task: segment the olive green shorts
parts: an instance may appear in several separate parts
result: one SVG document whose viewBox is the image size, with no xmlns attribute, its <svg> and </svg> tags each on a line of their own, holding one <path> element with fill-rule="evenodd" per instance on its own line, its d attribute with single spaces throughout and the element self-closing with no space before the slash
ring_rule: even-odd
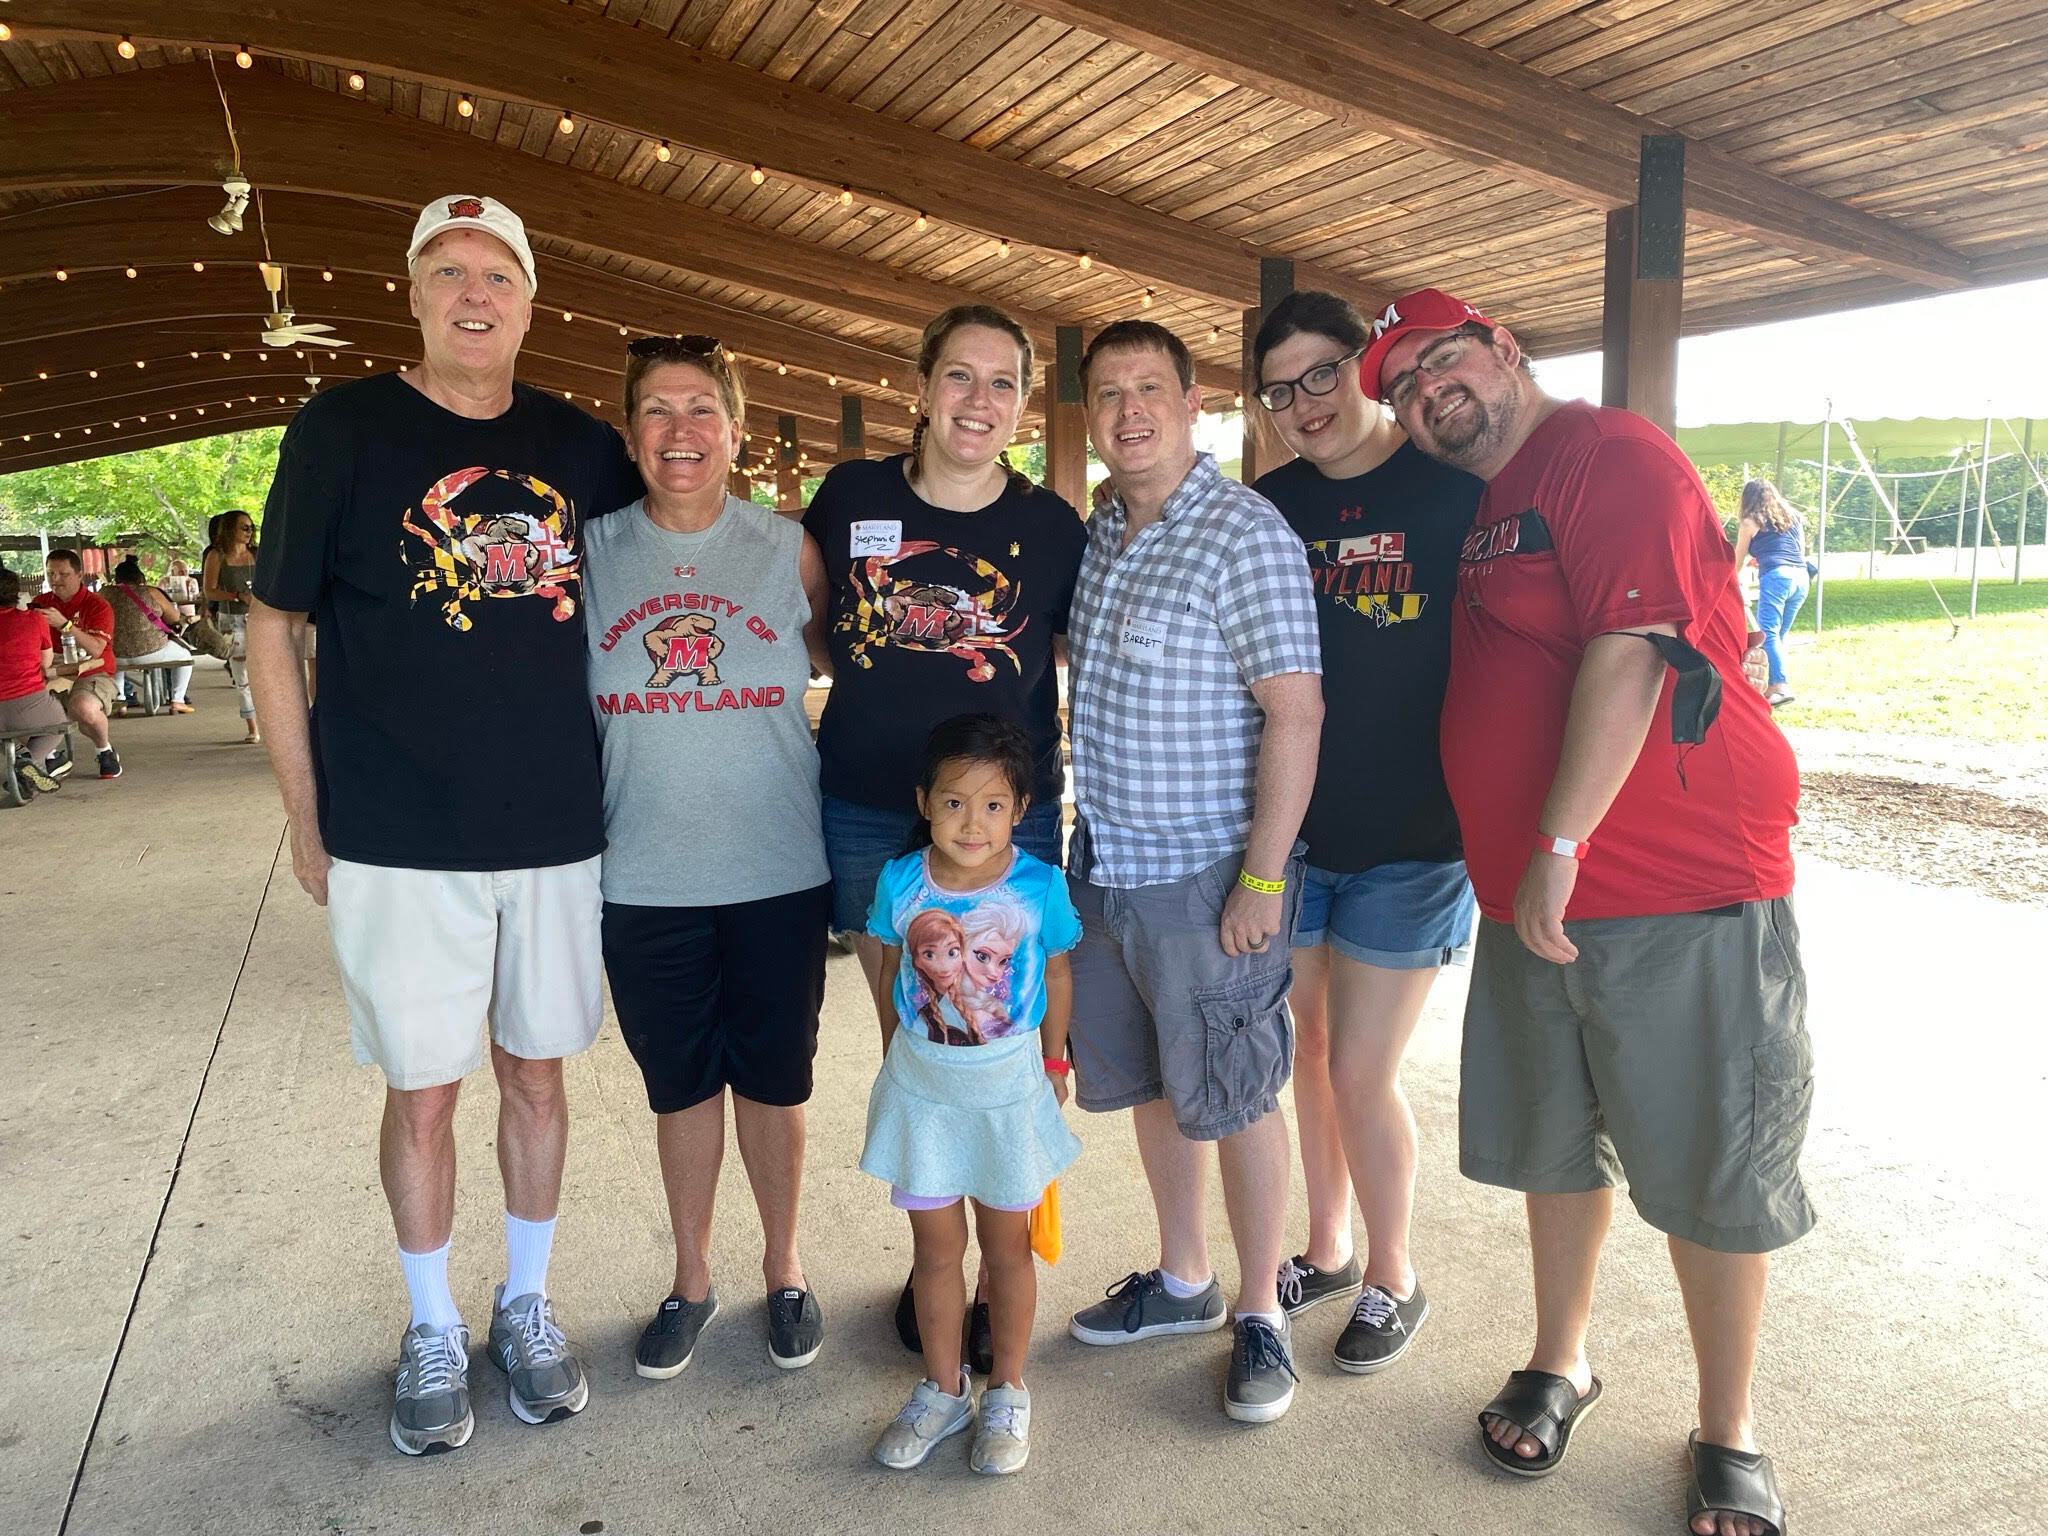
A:
<svg viewBox="0 0 2048 1536">
<path fill-rule="evenodd" d="M 1529 953 L 1511 926 L 1481 917 L 1474 951 L 1462 1051 L 1460 1134 L 1462 1171 L 1473 1180 L 1528 1192 L 1575 1193 L 1626 1184 L 1641 1217 L 1662 1231 L 1721 1252 L 1765 1252 L 1790 1244 L 1815 1223 L 1798 1168 L 1813 1092 L 1812 1050 L 1805 1026 L 1806 987 L 1791 906 L 1778 898 L 1699 913 L 1567 922 L 1580 959 L 1561 967 Z"/>
</svg>

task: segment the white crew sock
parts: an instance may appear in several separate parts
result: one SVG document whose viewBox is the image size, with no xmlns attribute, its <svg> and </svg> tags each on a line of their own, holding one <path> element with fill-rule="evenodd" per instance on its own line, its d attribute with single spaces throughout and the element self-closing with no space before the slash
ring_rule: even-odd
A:
<svg viewBox="0 0 2048 1536">
<path fill-rule="evenodd" d="M 1163 1284 L 1169 1295 L 1177 1299 L 1190 1299 L 1201 1294 L 1213 1283 L 1213 1276 L 1194 1282 L 1184 1280 L 1162 1267 L 1158 1270 Z"/>
<path fill-rule="evenodd" d="M 505 1219 L 508 1271 L 503 1297 L 505 1301 L 528 1294 L 546 1295 L 546 1275 L 556 1224 L 555 1217 L 542 1222 L 526 1221 L 507 1212 Z"/>
<path fill-rule="evenodd" d="M 1284 1311 L 1266 1312 L 1256 1312 L 1240 1309 L 1234 1314 L 1237 1321 L 1259 1320 L 1267 1324 L 1284 1337 L 1288 1332 L 1288 1321 Z"/>
<path fill-rule="evenodd" d="M 413 1253 L 400 1249 L 399 1256 L 411 1303 L 411 1325 L 444 1328 L 458 1324 L 461 1320 L 449 1288 L 448 1267 L 450 1244 L 444 1243 L 438 1249 L 424 1253 Z"/>
</svg>

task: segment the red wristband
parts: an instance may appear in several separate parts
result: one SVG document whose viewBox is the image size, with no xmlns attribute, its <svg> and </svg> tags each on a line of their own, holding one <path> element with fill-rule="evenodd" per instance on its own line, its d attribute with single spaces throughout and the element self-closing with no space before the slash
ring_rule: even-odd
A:
<svg viewBox="0 0 2048 1536">
<path fill-rule="evenodd" d="M 1561 837 L 1553 838 L 1538 832 L 1534 844 L 1536 851 L 1582 861 L 1586 858 L 1591 846 L 1589 841 L 1575 841 Z"/>
<path fill-rule="evenodd" d="M 1069 1060 L 1063 1057 L 1046 1056 L 1042 1058 L 1046 1071 L 1062 1076 L 1070 1075 L 1071 1070 L 1071 1064 Z"/>
</svg>

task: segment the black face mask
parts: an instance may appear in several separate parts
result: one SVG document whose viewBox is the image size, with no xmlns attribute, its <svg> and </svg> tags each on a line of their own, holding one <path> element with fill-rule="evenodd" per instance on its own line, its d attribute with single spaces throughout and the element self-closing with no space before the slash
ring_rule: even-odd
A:
<svg viewBox="0 0 2048 1536">
<path fill-rule="evenodd" d="M 1652 633 L 1637 636 L 1649 642 L 1678 675 L 1671 704 L 1672 739 L 1674 744 L 1696 746 L 1704 741 L 1706 733 L 1719 715 L 1723 684 L 1717 670 L 1701 652 L 1676 636 Z"/>
</svg>

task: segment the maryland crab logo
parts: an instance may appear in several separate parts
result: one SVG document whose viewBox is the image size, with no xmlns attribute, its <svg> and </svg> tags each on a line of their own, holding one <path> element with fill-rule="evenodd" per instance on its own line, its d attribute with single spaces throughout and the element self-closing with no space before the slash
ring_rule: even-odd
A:
<svg viewBox="0 0 2048 1536">
<path fill-rule="evenodd" d="M 849 577 L 854 601 L 835 626 L 852 637 L 850 653 L 857 666 L 872 667 L 874 647 L 893 646 L 956 657 L 968 664 L 967 675 L 974 682 L 989 682 L 996 674 L 988 653 L 1004 655 L 1021 674 L 1021 665 L 1010 643 L 1028 626 L 1028 617 L 1008 627 L 1009 614 L 1017 602 L 1018 588 L 1000 569 L 981 559 L 925 540 L 905 543 L 892 555 L 870 557 L 856 562 Z M 891 568 L 915 556 L 937 552 L 967 568 L 985 584 L 978 594 L 949 584 L 894 575 Z"/>
<path fill-rule="evenodd" d="M 716 633 L 716 620 L 701 612 L 674 616 L 648 630 L 641 638 L 654 669 L 647 685 L 653 689 L 668 689 L 679 675 L 694 674 L 700 687 L 717 687 L 721 682 L 715 663 L 725 644 Z"/>
<path fill-rule="evenodd" d="M 487 598 L 543 597 L 553 601 L 552 618 L 566 622 L 577 610 L 569 590 L 580 580 L 577 556 L 569 540 L 575 517 L 566 497 L 534 476 L 470 466 L 438 480 L 423 497 L 417 515 L 408 510 L 401 527 L 426 547 L 405 546 L 417 573 L 409 594 L 413 602 L 436 592 L 450 594 L 440 607 L 448 625 L 459 632 L 467 632 L 474 622 L 465 611 L 466 603 Z M 455 509 L 456 500 L 476 486 L 500 482 L 522 489 L 530 499 L 525 507 L 491 506 L 466 515 Z"/>
<path fill-rule="evenodd" d="M 460 197 L 449 200 L 447 205 L 450 218 L 481 218 L 484 213 L 484 206 L 481 199 L 473 197 Z"/>
</svg>

